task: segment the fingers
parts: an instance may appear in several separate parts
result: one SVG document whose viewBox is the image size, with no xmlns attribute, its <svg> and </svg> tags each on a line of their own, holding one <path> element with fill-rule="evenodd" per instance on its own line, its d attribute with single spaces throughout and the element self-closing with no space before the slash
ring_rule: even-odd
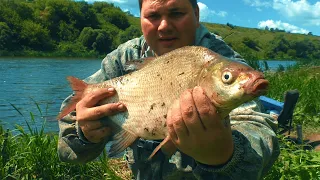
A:
<svg viewBox="0 0 320 180">
<path fill-rule="evenodd" d="M 107 138 L 111 135 L 112 132 L 110 127 L 106 126 L 103 122 L 105 120 L 97 120 L 93 121 L 78 121 L 78 125 L 79 125 L 84 135 L 87 139 L 89 141 L 95 143 L 97 143 Z"/>
<path fill-rule="evenodd" d="M 92 120 L 97 120 L 101 118 L 106 116 L 110 116 L 115 114 L 126 110 L 125 106 L 121 103 L 120 102 L 116 103 L 104 104 L 105 105 L 96 106 L 98 103 L 100 101 L 115 94 L 115 89 L 113 88 L 105 88 L 101 89 L 97 89 L 95 92 L 89 93 L 77 103 L 76 107 L 77 115 L 77 121 Z"/>
<path fill-rule="evenodd" d="M 178 139 L 178 137 L 176 133 L 175 132 L 172 119 L 171 116 L 172 113 L 170 112 L 172 111 L 170 107 L 167 113 L 167 118 L 166 123 L 168 128 L 168 132 L 170 136 L 170 140 L 171 139 L 175 141 L 179 140 Z"/>
<path fill-rule="evenodd" d="M 106 126 L 98 128 L 97 129 L 85 130 L 82 129 L 83 131 L 84 136 L 86 137 L 88 141 L 95 143 L 98 143 L 105 139 L 111 135 L 111 129 L 108 127 L 104 127 Z"/>
<path fill-rule="evenodd" d="M 116 92 L 114 88 L 110 87 L 111 88 L 101 88 L 97 89 L 91 93 L 89 93 L 76 104 L 82 107 L 92 107 L 96 105 L 101 100 L 105 98 L 113 96 Z"/>
<path fill-rule="evenodd" d="M 221 120 L 220 116 L 217 114 L 217 110 L 216 109 L 212 104 L 202 88 L 197 86 L 193 90 L 193 98 L 195 102 L 195 105 L 202 123 L 205 129 L 207 129 L 216 125 L 216 122 L 220 122 Z"/>
<path fill-rule="evenodd" d="M 103 89 L 98 89 L 91 92 L 87 94 L 77 103 L 76 108 L 76 119 L 78 124 L 87 140 L 94 143 L 98 143 L 107 138 L 111 135 L 111 129 L 104 124 L 102 122 L 100 119 L 106 116 L 110 116 L 116 114 L 116 113 L 125 111 L 126 107 L 121 102 L 99 105 L 99 102 L 104 99 L 113 96 L 116 92 L 114 88 L 105 88 Z"/>
<path fill-rule="evenodd" d="M 173 142 L 177 143 L 181 141 L 183 141 L 188 138 L 189 133 L 187 128 L 182 117 L 180 109 L 180 104 L 179 100 L 176 100 L 173 104 L 171 108 L 172 109 L 169 109 L 167 116 L 167 120 L 168 130 L 170 137 L 173 141 Z"/>
<path fill-rule="evenodd" d="M 180 107 L 182 118 L 187 128 L 190 132 L 191 133 L 199 133 L 203 131 L 204 129 L 201 119 L 199 117 L 196 106 L 194 100 L 193 94 L 193 90 L 187 90 L 181 94 L 180 103 Z"/>
<path fill-rule="evenodd" d="M 102 127 L 106 127 L 106 125 L 105 125 L 101 122 L 105 120 L 95 120 L 93 121 L 78 121 L 78 125 L 81 127 L 82 131 L 89 131 L 101 128 Z"/>
<path fill-rule="evenodd" d="M 77 119 L 78 121 L 89 120 L 96 120 L 106 116 L 110 116 L 120 112 L 122 112 L 126 109 L 124 105 L 121 103 L 120 102 L 116 103 L 106 104 L 95 107 L 83 109 L 83 112 L 85 112 L 80 114 L 82 115 L 78 115 L 79 113 L 77 115 Z M 76 110 L 79 111 L 79 109 Z"/>
</svg>

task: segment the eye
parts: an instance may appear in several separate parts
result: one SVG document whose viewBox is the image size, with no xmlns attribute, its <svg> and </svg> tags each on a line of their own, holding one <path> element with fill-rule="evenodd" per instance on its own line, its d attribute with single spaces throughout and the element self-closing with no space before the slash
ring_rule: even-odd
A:
<svg viewBox="0 0 320 180">
<path fill-rule="evenodd" d="M 170 17 L 174 18 L 178 18 L 182 17 L 185 13 L 177 11 L 173 12 L 170 14 Z"/>
<path fill-rule="evenodd" d="M 233 80 L 233 78 L 231 72 L 227 71 L 225 72 L 223 72 L 222 77 L 222 82 L 228 84 L 230 84 Z"/>
<path fill-rule="evenodd" d="M 156 13 L 151 13 L 147 15 L 146 18 L 152 20 L 156 20 L 160 18 L 160 15 Z"/>
</svg>

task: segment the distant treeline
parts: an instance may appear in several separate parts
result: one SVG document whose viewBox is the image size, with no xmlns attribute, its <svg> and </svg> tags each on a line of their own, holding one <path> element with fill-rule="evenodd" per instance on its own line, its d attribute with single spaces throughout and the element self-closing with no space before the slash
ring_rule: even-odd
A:
<svg viewBox="0 0 320 180">
<path fill-rule="evenodd" d="M 84 57 L 102 57 L 113 50 L 120 44 L 132 38 L 141 36 L 141 30 L 139 18 L 134 17 L 128 12 L 124 12 L 119 8 L 111 4 L 104 2 L 97 2 L 90 4 L 84 1 L 77 2 L 70 0 L 0 0 L 0 56 L 61 56 Z M 249 60 L 266 59 L 275 59 L 312 60 L 320 60 L 320 38 L 319 36 L 296 34 L 279 31 L 270 31 L 270 29 L 257 29 L 240 27 L 227 23 L 227 25 L 208 23 L 204 23 L 209 30 L 220 36 L 234 49 Z"/>
<path fill-rule="evenodd" d="M 21 56 L 27 56 L 32 55 L 39 56 L 43 55 L 60 56 L 88 56 L 95 57 L 100 55 L 104 55 L 112 50 L 122 43 L 130 39 L 141 35 L 140 28 L 135 25 L 131 25 L 129 19 L 134 17 L 128 13 L 122 12 L 120 8 L 113 6 L 115 5 L 102 2 L 96 2 L 92 4 L 83 1 L 77 2 L 70 0 L 1 0 L 0 3 L 0 56 L 10 55 Z"/>
</svg>

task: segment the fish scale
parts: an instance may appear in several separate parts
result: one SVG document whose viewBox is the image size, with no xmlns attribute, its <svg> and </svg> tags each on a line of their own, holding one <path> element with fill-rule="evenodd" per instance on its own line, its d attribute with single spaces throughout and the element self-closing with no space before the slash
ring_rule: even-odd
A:
<svg viewBox="0 0 320 180">
<path fill-rule="evenodd" d="M 189 46 L 180 48 L 155 58 L 135 72 L 97 84 L 86 84 L 82 81 L 75 78 L 69 78 L 73 89 L 77 90 L 73 104 L 81 100 L 83 96 L 99 88 L 114 87 L 117 93 L 115 96 L 103 100 L 99 104 L 105 104 L 119 101 L 126 105 L 127 111 L 109 117 L 107 118 L 117 125 L 119 131 L 114 136 L 115 141 L 111 147 L 111 155 L 114 155 L 122 151 L 140 137 L 146 139 L 166 139 L 156 151 L 168 140 L 168 136 L 166 122 L 166 114 L 173 101 L 179 98 L 181 93 L 196 86 L 201 86 L 210 100 L 215 106 L 223 118 L 228 115 L 231 110 L 265 92 L 268 84 L 261 73 L 244 64 L 221 56 L 204 47 Z M 72 110 L 75 105 L 68 105 L 60 114 L 57 118 L 61 118 Z"/>
<path fill-rule="evenodd" d="M 197 85 L 196 78 L 200 73 L 203 63 L 200 61 L 193 61 L 196 59 L 200 59 L 201 54 L 194 53 L 186 57 L 180 58 L 178 62 L 175 58 L 181 54 L 163 56 L 149 63 L 147 68 L 144 68 L 129 75 L 120 78 L 105 82 L 103 86 L 114 86 L 118 95 L 117 99 L 126 105 L 128 111 L 108 118 L 115 122 L 120 122 L 124 124 L 116 123 L 124 129 L 146 139 L 164 139 L 167 133 L 166 126 L 166 113 L 172 102 L 174 100 L 178 98 L 182 91 Z M 109 99 L 103 103 L 109 103 L 113 101 L 113 99 Z M 118 121 L 120 117 L 122 120 Z M 160 70 L 166 70 L 161 72 Z"/>
</svg>

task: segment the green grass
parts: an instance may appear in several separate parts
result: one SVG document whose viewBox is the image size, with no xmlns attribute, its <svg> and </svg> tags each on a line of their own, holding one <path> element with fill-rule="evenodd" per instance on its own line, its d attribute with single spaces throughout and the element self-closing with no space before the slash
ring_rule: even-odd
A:
<svg viewBox="0 0 320 180">
<path fill-rule="evenodd" d="M 320 125 L 320 101 L 319 97 L 320 93 L 320 66 L 308 66 L 301 68 L 298 66 L 290 68 L 286 71 L 274 73 L 270 72 L 266 74 L 266 78 L 270 81 L 270 88 L 268 92 L 267 96 L 271 97 L 280 101 L 283 101 L 283 96 L 285 91 L 289 90 L 298 89 L 300 96 L 296 106 L 294 117 L 294 121 L 300 124 L 313 126 L 314 125 Z"/>
<path fill-rule="evenodd" d="M 252 59 L 253 60 L 266 60 L 271 59 L 284 60 L 288 59 L 299 60 L 306 60 L 305 58 L 299 59 L 297 55 L 293 55 L 287 52 L 282 52 L 278 54 L 272 51 L 272 49 L 277 48 L 279 39 L 284 39 L 290 43 L 296 42 L 307 41 L 315 44 L 315 49 L 309 54 L 319 52 L 320 42 L 319 44 L 320 37 L 301 34 L 288 33 L 282 32 L 273 32 L 266 30 L 254 28 L 247 28 L 233 25 L 229 26 L 224 24 L 208 23 L 202 23 L 207 27 L 209 31 L 221 36 L 222 39 L 236 51 L 240 53 L 246 60 Z M 255 44 L 256 48 L 250 48 L 244 44 L 245 37 L 251 39 Z M 319 61 L 319 57 L 315 58 Z M 270 57 L 274 55 L 276 57 Z"/>
<path fill-rule="evenodd" d="M 42 122 L 34 118 L 36 117 L 31 113 L 29 118 L 27 118 L 17 109 L 21 116 L 26 119 L 27 126 L 26 130 L 17 124 L 15 129 L 11 131 L 9 130 L 4 130 L 2 126 L 0 126 L 0 149 L 1 153 L 0 162 L 0 175 L 1 179 L 49 179 L 94 179 L 122 179 L 115 175 L 114 171 L 109 168 L 108 159 L 105 152 L 95 161 L 85 164 L 73 164 L 61 162 L 58 157 L 57 152 L 58 135 L 44 133 L 45 127 L 45 121 Z M 35 123 L 42 123 L 42 127 L 38 129 Z"/>
<path fill-rule="evenodd" d="M 298 66 L 290 67 L 287 71 L 269 72 L 265 74 L 270 83 L 270 87 L 267 96 L 271 97 L 280 101 L 283 101 L 284 91 L 296 89 L 299 91 L 300 96 L 294 112 L 293 123 L 293 128 L 297 124 L 301 124 L 303 128 L 304 134 L 320 133 L 320 101 L 319 97 L 320 93 L 320 66 L 308 66 L 296 65 Z M 299 145 L 287 140 L 284 136 L 279 135 L 279 139 L 281 148 L 281 152 L 279 157 L 265 179 L 271 180 L 276 179 L 289 179 L 300 180 L 320 179 L 320 152 L 305 150 L 305 144 Z"/>
<path fill-rule="evenodd" d="M 290 179 L 295 180 L 313 180 L 320 179 L 320 152 L 317 152 L 308 150 L 304 150 L 304 146 L 295 144 L 293 142 L 289 141 L 283 136 L 279 136 L 280 145 L 281 149 L 281 152 L 279 157 L 268 174 L 265 178 L 265 180 L 285 179 L 288 180 Z"/>
</svg>

